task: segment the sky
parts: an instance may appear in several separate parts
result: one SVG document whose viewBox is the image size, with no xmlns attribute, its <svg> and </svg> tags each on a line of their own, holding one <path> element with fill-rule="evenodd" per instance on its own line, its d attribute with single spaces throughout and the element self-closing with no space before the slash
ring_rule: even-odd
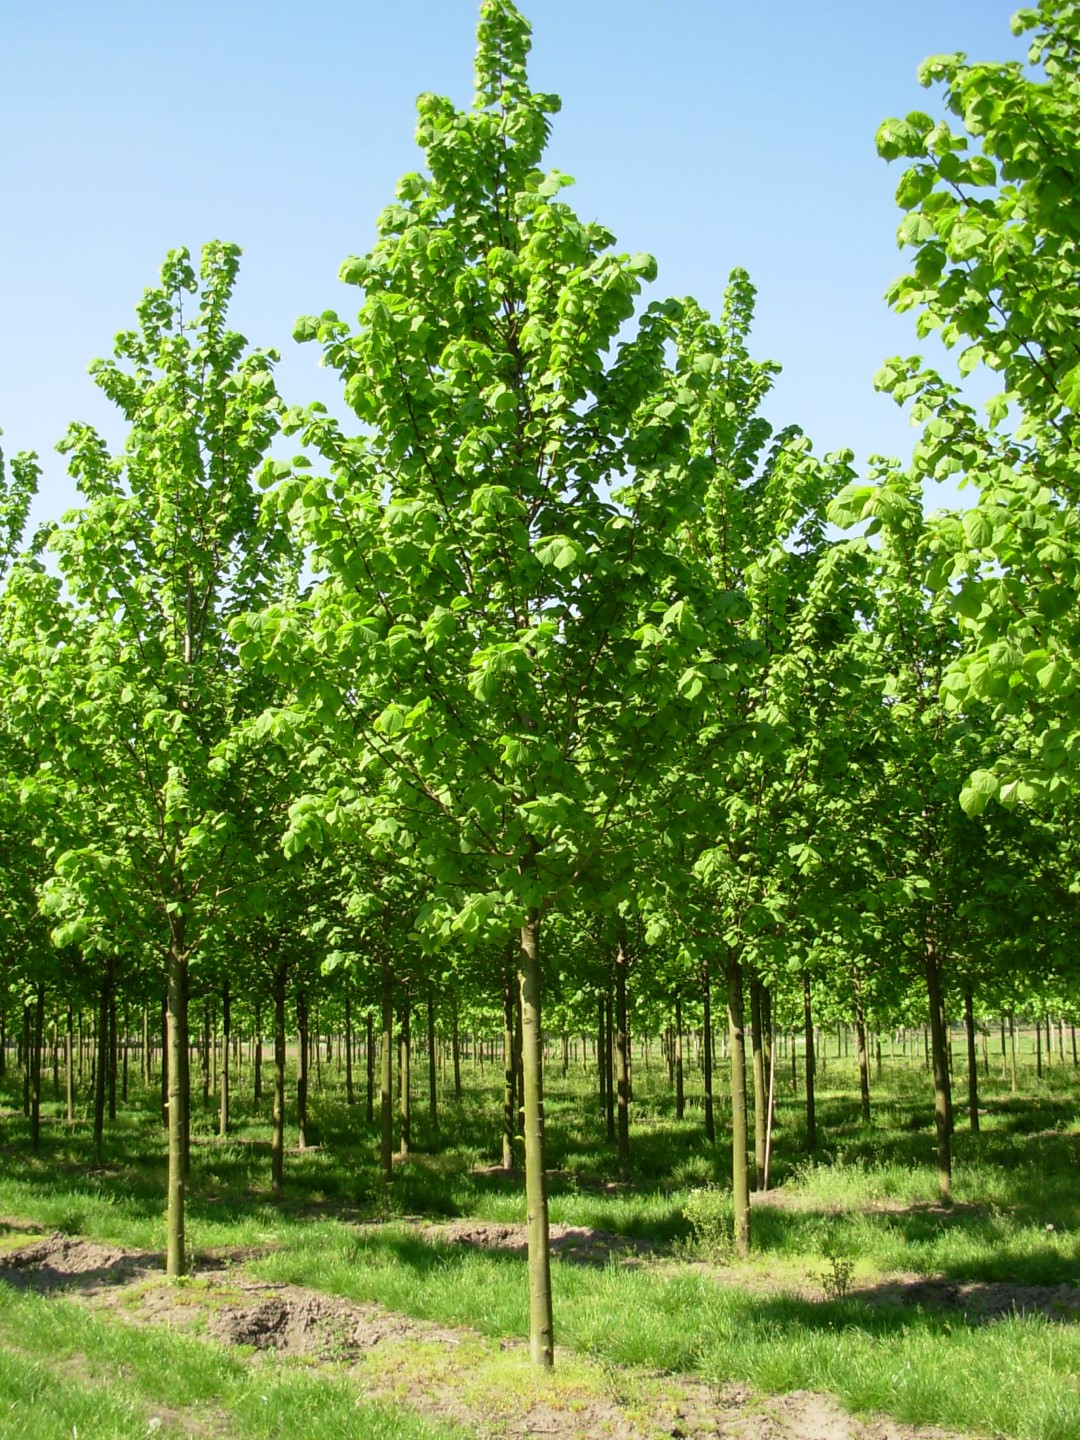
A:
<svg viewBox="0 0 1080 1440">
<path fill-rule="evenodd" d="M 38 0 L 1 7 L 0 38 L 0 421 L 5 452 L 36 449 L 45 471 L 35 519 L 56 518 L 79 499 L 54 446 L 74 419 L 97 424 L 113 445 L 123 442 L 118 420 L 85 372 L 90 361 L 107 353 L 170 248 L 229 239 L 245 251 L 231 321 L 254 345 L 282 350 L 278 387 L 291 404 L 319 398 L 340 412 L 335 376 L 319 369 L 317 349 L 290 339 L 296 317 L 329 308 L 354 317 L 358 294 L 336 281 L 342 259 L 371 248 L 375 220 L 401 174 L 420 167 L 413 137 L 416 95 L 434 90 L 465 106 L 471 98 L 477 0 L 306 0 L 305 5 L 268 0 Z M 655 295 L 691 295 L 718 312 L 729 270 L 745 266 L 759 291 L 752 352 L 784 367 L 767 410 L 776 425 L 798 423 L 821 452 L 849 445 L 857 455 L 910 453 L 914 433 L 893 402 L 873 392 L 872 376 L 887 356 L 925 351 L 910 316 L 890 315 L 881 295 L 905 264 L 895 242 L 897 168 L 877 159 L 873 136 L 883 118 L 938 106 L 915 78 L 926 55 L 963 49 L 973 59 L 1019 59 L 1024 49 L 1008 26 L 1018 0 L 741 0 L 521 0 L 533 27 L 532 84 L 562 96 L 546 163 L 576 177 L 563 199 L 616 234 L 620 250 L 652 252 L 660 263 Z M 956 492 L 939 487 L 929 504 L 957 504 Z"/>
</svg>

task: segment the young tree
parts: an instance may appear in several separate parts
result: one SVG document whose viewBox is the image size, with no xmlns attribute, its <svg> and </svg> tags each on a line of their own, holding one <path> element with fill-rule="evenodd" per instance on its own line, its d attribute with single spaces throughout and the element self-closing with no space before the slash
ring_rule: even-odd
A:
<svg viewBox="0 0 1080 1440">
<path fill-rule="evenodd" d="M 332 315 L 300 322 L 300 338 L 319 338 L 365 431 L 350 440 L 318 410 L 296 421 L 330 464 L 330 480 L 293 476 L 280 491 L 326 575 L 302 613 L 277 609 L 237 626 L 240 645 L 296 680 L 296 707 L 336 733 L 327 751 L 352 750 L 346 777 L 329 778 L 321 803 L 327 816 L 352 806 L 377 851 L 407 851 L 440 888 L 417 918 L 433 940 L 516 934 L 522 1004 L 532 1352 L 539 1365 L 551 1366 L 553 1351 L 541 1081 L 541 925 L 557 907 L 604 885 L 620 817 L 630 812 L 650 766 L 659 764 L 681 697 L 676 683 L 705 637 L 692 605 L 695 561 L 675 544 L 683 517 L 693 508 L 697 473 L 686 444 L 693 383 L 672 388 L 665 350 L 681 307 L 654 304 L 609 359 L 654 261 L 615 253 L 607 230 L 581 222 L 558 196 L 569 179 L 539 170 L 555 98 L 530 91 L 525 71 L 529 29 L 510 0 L 486 0 L 481 12 L 475 105 L 465 114 L 433 95 L 420 97 L 418 135 L 429 168 L 403 178 L 370 255 L 346 262 L 342 276 L 365 291 L 356 331 Z"/>
<path fill-rule="evenodd" d="M 118 336 L 114 360 L 95 363 L 94 380 L 119 409 L 129 429 L 123 453 L 114 457 L 91 426 L 74 425 L 62 445 L 86 502 L 51 539 L 75 611 L 66 646 L 40 659 L 37 690 L 50 698 L 50 727 L 67 772 L 91 790 L 95 821 L 89 834 L 57 859 L 58 882 L 87 917 L 106 908 L 117 884 L 128 890 L 128 911 L 153 913 L 166 966 L 168 992 L 168 1275 L 185 1273 L 184 1220 L 188 1126 L 186 1074 L 188 969 L 204 927 L 220 903 L 239 844 L 227 764 L 218 753 L 244 715 L 266 704 L 266 694 L 238 666 L 227 628 L 233 615 L 268 602 L 294 568 L 289 540 L 281 525 L 263 526 L 254 478 L 278 430 L 280 407 L 271 372 L 273 352 L 246 352 L 243 338 L 227 328 L 226 312 L 238 270 L 239 249 L 217 242 L 204 247 L 198 276 L 183 249 L 169 254 L 158 287 L 147 292 L 138 308 L 139 328 Z"/>
</svg>

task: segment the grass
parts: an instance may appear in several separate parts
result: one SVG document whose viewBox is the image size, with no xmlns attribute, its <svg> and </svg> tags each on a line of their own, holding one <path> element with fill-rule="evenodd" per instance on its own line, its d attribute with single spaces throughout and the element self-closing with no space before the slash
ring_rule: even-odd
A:
<svg viewBox="0 0 1080 1440">
<path fill-rule="evenodd" d="M 661 1258 L 645 1266 L 554 1264 L 557 1342 L 587 1360 L 699 1375 L 712 1383 L 741 1379 L 768 1391 L 825 1390 L 854 1410 L 1028 1440 L 1074 1440 L 1080 1433 L 1080 1329 L 1061 1317 L 1023 1314 L 981 1321 L 962 1312 L 902 1304 L 876 1293 L 897 1271 L 969 1284 L 1080 1285 L 1080 1196 L 1076 1189 L 1080 1079 L 1070 1065 L 1051 1067 L 1040 1087 L 1025 1068 L 1017 1096 L 995 1076 L 983 1082 L 981 1134 L 969 1134 L 958 1103 L 954 1207 L 937 1207 L 930 1093 L 922 1065 L 887 1060 L 869 1126 L 860 1120 L 854 1064 L 830 1057 L 818 1083 L 819 1154 L 806 1157 L 800 1095 L 780 1097 L 774 1169 L 782 1203 L 754 1205 L 754 1259 L 737 1265 L 716 1245 L 707 1268 L 696 1264 L 695 1191 L 724 1211 L 730 1168 L 724 1146 L 705 1143 L 697 1108 L 679 1123 L 662 1072 L 636 1073 L 632 1137 L 635 1182 L 622 1186 L 595 1097 L 578 1072 L 549 1074 L 547 1102 L 552 1221 L 599 1228 L 658 1246 Z M 321 1148 L 288 1155 L 286 1200 L 270 1200 L 268 1128 L 240 1105 L 235 1134 L 222 1143 L 211 1136 L 211 1116 L 197 1117 L 187 1234 L 195 1250 L 252 1246 L 265 1252 L 248 1267 L 264 1279 L 297 1283 L 497 1337 L 527 1334 L 525 1263 L 517 1256 L 424 1242 L 402 1216 L 524 1219 L 520 1180 L 475 1170 L 495 1160 L 499 1118 L 498 1075 L 467 1073 L 464 1099 L 444 1104 L 438 1131 L 417 1104 L 413 1158 L 398 1167 L 388 1197 L 377 1174 L 375 1129 L 341 1099 L 338 1077 L 326 1070 L 326 1090 L 312 1097 Z M 258 1400 L 250 1365 L 207 1342 L 145 1331 L 124 1361 L 136 1378 L 122 1396 L 108 1384 L 109 1321 L 73 1328 L 71 1302 L 15 1296 L 2 1308 L 0 1403 L 24 1408 L 63 1372 L 63 1423 L 26 1435 L 146 1435 L 155 1398 L 180 1386 L 180 1409 L 226 1414 L 244 1435 L 310 1434 L 311 1395 L 297 1402 L 295 1433 L 286 1399 Z M 164 1166 L 154 1090 L 145 1091 L 109 1132 L 105 1166 L 90 1165 L 87 1126 L 48 1121 L 39 1157 L 28 1154 L 25 1125 L 9 1088 L 0 1122 L 0 1215 L 133 1248 L 161 1249 Z M 318 1385 L 320 1416 L 357 1405 L 355 1385 L 289 1368 L 289 1385 Z M 831 1267 L 850 1266 L 850 1295 L 829 1302 L 805 1297 Z M 421 1428 L 382 1430 L 375 1410 L 362 1433 L 406 1436 L 451 1433 Z M 390 1222 L 359 1233 L 354 1222 L 370 1217 Z"/>
<path fill-rule="evenodd" d="M 189 1437 L 194 1433 L 243 1435 L 253 1440 L 333 1440 L 345 1434 L 361 1434 L 374 1440 L 464 1440 L 466 1432 L 452 1426 L 429 1423 L 404 1409 L 366 1402 L 353 1383 L 341 1375 L 309 1372 L 299 1365 L 251 1366 L 242 1355 L 206 1341 L 154 1327 L 136 1328 L 62 1298 L 47 1299 L 31 1294 L 6 1293 L 0 1316 L 0 1433 L 31 1440 L 70 1440 L 81 1435 L 99 1440 Z"/>
</svg>

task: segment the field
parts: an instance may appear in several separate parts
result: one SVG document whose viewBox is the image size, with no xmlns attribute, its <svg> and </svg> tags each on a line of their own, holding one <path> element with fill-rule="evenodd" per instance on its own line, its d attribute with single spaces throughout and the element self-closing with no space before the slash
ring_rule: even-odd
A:
<svg viewBox="0 0 1080 1440">
<path fill-rule="evenodd" d="M 105 1163 L 94 1165 L 87 1123 L 66 1124 L 47 1083 L 41 1152 L 31 1156 L 14 1066 L 5 1081 L 0 1179 L 0 1434 L 24 1437 L 186 1435 L 441 1437 L 465 1434 L 907 1436 L 928 1425 L 953 1432 L 1057 1440 L 1080 1435 L 1077 1070 L 1057 1062 L 1037 1082 L 1026 1040 L 1016 1095 L 991 1058 L 977 1136 L 957 1108 L 955 1204 L 937 1205 L 930 1083 L 920 1060 L 887 1056 L 874 1087 L 872 1123 L 861 1123 L 854 1063 L 830 1050 L 818 1082 L 819 1153 L 806 1157 L 799 1096 L 786 1080 L 778 1099 L 773 1190 L 754 1199 L 752 1260 L 736 1261 L 730 1248 L 729 1167 L 721 1099 L 716 1148 L 705 1143 L 691 1074 L 686 1119 L 677 1122 L 665 1069 L 635 1057 L 631 1184 L 622 1184 L 590 1076 L 549 1060 L 547 1105 L 558 1367 L 546 1378 L 528 1366 L 522 1177 L 497 1169 L 499 1073 L 465 1066 L 462 1101 L 441 1092 L 437 1130 L 429 1125 L 425 1069 L 416 1072 L 411 1151 L 386 1191 L 377 1172 L 377 1135 L 362 1101 L 347 1107 L 339 1069 L 325 1064 L 311 1103 L 318 1145 L 287 1155 L 285 1196 L 271 1200 L 268 1117 L 253 1117 L 247 1084 L 234 1097 L 235 1134 L 217 1140 L 210 1108 L 195 1118 L 188 1210 L 193 1276 L 170 1286 L 162 1276 L 164 1161 L 157 1088 L 137 1086 L 107 1133 Z"/>
</svg>

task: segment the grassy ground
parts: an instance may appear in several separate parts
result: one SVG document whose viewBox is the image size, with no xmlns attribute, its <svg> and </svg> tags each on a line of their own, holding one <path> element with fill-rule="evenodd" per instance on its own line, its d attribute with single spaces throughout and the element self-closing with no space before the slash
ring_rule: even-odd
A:
<svg viewBox="0 0 1080 1440">
<path fill-rule="evenodd" d="M 699 1106 L 678 1123 L 663 1072 L 636 1067 L 632 1133 L 634 1181 L 622 1187 L 591 1085 L 574 1066 L 565 1081 L 552 1065 L 547 1098 L 553 1222 L 595 1227 L 654 1247 L 647 1264 L 555 1262 L 556 1339 L 588 1362 L 697 1374 L 713 1384 L 744 1380 L 766 1391 L 827 1390 L 855 1411 L 881 1410 L 903 1420 L 1033 1440 L 1080 1437 L 1080 1327 L 1065 1288 L 1057 1310 L 1050 1288 L 1080 1286 L 1079 1076 L 1070 1064 L 1051 1066 L 1040 1086 L 1026 1065 L 1017 1095 L 995 1073 L 983 1082 L 981 1133 L 972 1136 L 958 1095 L 954 1207 L 937 1207 L 930 1087 L 922 1063 L 886 1058 L 869 1126 L 859 1119 L 854 1065 L 830 1055 L 818 1079 L 820 1151 L 807 1157 L 800 1096 L 781 1093 L 775 1155 L 776 1202 L 754 1205 L 754 1259 L 736 1264 L 726 1246 L 728 1162 L 721 1100 L 717 1148 L 703 1141 Z M 294 1283 L 495 1336 L 522 1336 L 528 1331 L 524 1263 L 520 1256 L 419 1239 L 412 1216 L 523 1220 L 520 1181 L 489 1172 L 498 1146 L 498 1075 L 467 1070 L 465 1098 L 442 1102 L 438 1131 L 425 1114 L 426 1080 L 418 1076 L 413 1153 L 384 1195 L 375 1166 L 375 1130 L 343 1099 L 337 1074 L 324 1067 L 324 1089 L 312 1097 L 320 1148 L 287 1156 L 287 1195 L 276 1205 L 270 1197 L 267 1119 L 238 1094 L 235 1133 L 224 1143 L 213 1137 L 211 1115 L 197 1116 L 187 1235 L 194 1251 L 250 1245 L 268 1250 L 249 1270 L 265 1280 Z M 356 1415 L 356 1396 L 342 1380 L 290 1372 L 287 1397 L 225 1348 L 194 1338 L 137 1330 L 118 1361 L 113 1320 L 73 1323 L 74 1302 L 18 1295 L 0 1311 L 0 1413 L 47 1413 L 31 1401 L 63 1375 L 63 1414 L 19 1435 L 142 1435 L 180 1421 L 153 1408 L 166 1392 L 174 1410 L 227 1418 L 247 1435 L 310 1435 L 311 1386 L 325 1386 L 319 1416 Z M 141 1092 L 109 1132 L 104 1166 L 91 1165 L 87 1125 L 48 1118 L 39 1156 L 30 1156 L 13 1077 L 0 1095 L 0 1216 L 140 1250 L 163 1247 L 164 1159 L 154 1091 Z M 359 1434 L 407 1436 L 450 1434 L 405 1412 L 372 1407 Z M 979 1309 L 979 1297 L 1002 1289 L 1016 1297 L 1016 1314 Z M 13 1230 L 0 1244 L 12 1246 L 26 1239 Z M 917 1288 L 931 1276 L 938 1291 Z"/>
</svg>

